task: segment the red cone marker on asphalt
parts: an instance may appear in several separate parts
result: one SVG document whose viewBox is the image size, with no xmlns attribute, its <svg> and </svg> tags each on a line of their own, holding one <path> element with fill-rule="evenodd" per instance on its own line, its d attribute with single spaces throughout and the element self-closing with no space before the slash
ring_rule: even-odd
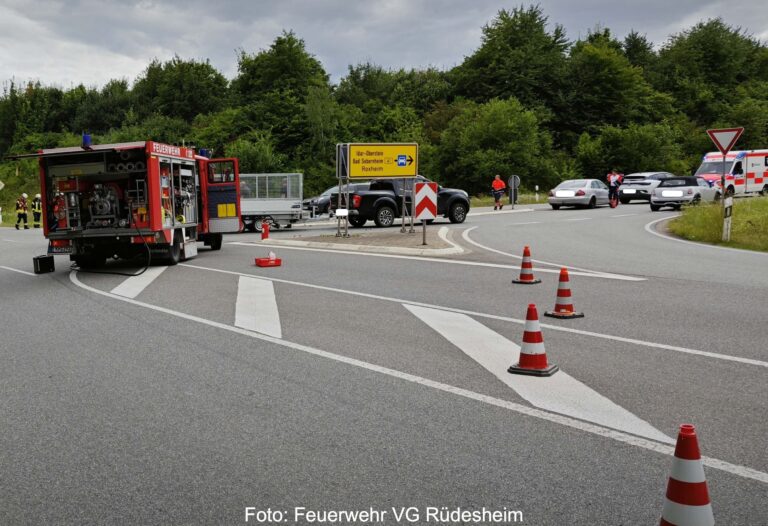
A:
<svg viewBox="0 0 768 526">
<path fill-rule="evenodd" d="M 715 523 L 694 425 L 684 423 L 680 428 L 677 440 L 671 474 L 669 478 L 660 526 L 713 526 Z"/>
<path fill-rule="evenodd" d="M 541 282 L 541 280 L 534 277 L 533 270 L 533 266 L 531 260 L 531 255 L 529 246 L 525 246 L 524 249 L 523 256 L 519 278 L 512 280 L 512 283 L 521 284 L 536 284 Z"/>
<path fill-rule="evenodd" d="M 585 317 L 583 313 L 575 312 L 571 297 L 571 293 L 569 285 L 569 276 L 566 268 L 561 268 L 555 306 L 553 311 L 545 311 L 544 315 L 550 317 L 562 319 L 575 318 Z"/>
<path fill-rule="evenodd" d="M 281 266 L 282 262 L 281 258 L 277 258 L 274 252 L 270 251 L 267 258 L 256 258 L 255 261 L 256 266 L 263 267 L 276 267 Z"/>
<path fill-rule="evenodd" d="M 508 372 L 515 374 L 531 375 L 536 376 L 551 376 L 560 369 L 557 365 L 548 363 L 544 344 L 543 335 L 540 328 L 537 311 L 535 304 L 529 304 L 527 312 L 522 345 L 520 351 L 519 362 L 509 367 Z"/>
</svg>

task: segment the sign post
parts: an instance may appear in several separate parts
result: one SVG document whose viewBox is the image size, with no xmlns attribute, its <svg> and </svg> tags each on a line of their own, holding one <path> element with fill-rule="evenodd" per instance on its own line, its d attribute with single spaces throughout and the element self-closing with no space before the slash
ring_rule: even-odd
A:
<svg viewBox="0 0 768 526">
<path fill-rule="evenodd" d="M 512 209 L 514 209 L 514 205 L 517 200 L 517 192 L 521 182 L 521 178 L 517 175 L 513 175 L 508 178 L 509 203 Z"/>
<path fill-rule="evenodd" d="M 738 128 L 714 129 L 707 130 L 708 135 L 722 154 L 722 164 L 721 185 L 723 208 L 723 222 L 722 241 L 730 241 L 731 232 L 732 212 L 733 198 L 726 193 L 726 158 L 727 154 L 733 147 L 743 132 L 744 127 L 736 127 Z"/>
<path fill-rule="evenodd" d="M 423 233 L 423 240 L 422 245 L 427 245 L 426 238 L 426 230 L 427 220 L 434 220 L 437 215 L 437 199 L 438 185 L 434 182 L 419 182 L 415 184 L 415 218 L 422 221 Z"/>
</svg>

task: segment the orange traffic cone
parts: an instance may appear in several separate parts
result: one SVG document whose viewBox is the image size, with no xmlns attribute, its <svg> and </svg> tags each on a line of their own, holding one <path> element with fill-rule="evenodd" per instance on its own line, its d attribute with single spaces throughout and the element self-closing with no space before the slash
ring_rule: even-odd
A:
<svg viewBox="0 0 768 526">
<path fill-rule="evenodd" d="M 671 473 L 668 483 L 665 501 L 663 507 L 660 526 L 698 525 L 705 526 L 713 526 L 715 523 L 697 439 L 694 426 L 690 424 L 682 424 L 677 439 Z"/>
<path fill-rule="evenodd" d="M 541 280 L 534 277 L 529 246 L 524 246 L 523 258 L 519 278 L 512 280 L 512 283 L 523 284 L 536 284 L 541 282 Z"/>
<path fill-rule="evenodd" d="M 560 369 L 556 364 L 548 364 L 543 337 L 539 323 L 537 311 L 535 304 L 529 304 L 528 306 L 522 344 L 518 363 L 509 367 L 508 372 L 515 374 L 520 374 L 538 376 L 551 376 Z"/>
<path fill-rule="evenodd" d="M 576 312 L 575 313 L 571 297 L 571 292 L 569 286 L 569 277 L 567 268 L 561 268 L 559 282 L 556 299 L 556 303 L 553 311 L 545 311 L 544 315 L 550 317 L 562 319 L 573 318 L 579 318 L 584 317 L 584 313 Z"/>
<path fill-rule="evenodd" d="M 267 240 L 269 237 L 269 233 L 270 227 L 268 222 L 264 221 L 262 224 L 261 240 Z"/>
</svg>

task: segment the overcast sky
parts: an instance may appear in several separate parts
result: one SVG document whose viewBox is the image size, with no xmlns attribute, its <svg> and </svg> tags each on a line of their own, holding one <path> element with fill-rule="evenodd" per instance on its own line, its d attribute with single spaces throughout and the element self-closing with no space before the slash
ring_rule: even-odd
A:
<svg viewBox="0 0 768 526">
<path fill-rule="evenodd" d="M 433 66 L 446 69 L 458 64 L 480 45 L 482 26 L 492 20 L 500 9 L 511 9 L 521 2 L 472 0 L 146 0 L 137 2 L 113 0 L 0 0 L 0 82 L 37 80 L 67 88 L 79 83 L 100 86 L 113 77 L 134 80 L 154 57 L 164 61 L 176 54 L 185 59 L 207 59 L 229 79 L 236 74 L 236 49 L 251 53 L 268 47 L 283 30 L 292 30 L 305 41 L 307 50 L 318 58 L 335 83 L 346 73 L 348 65 L 369 61 L 392 69 Z M 768 42 L 768 11 L 763 0 L 716 1 L 712 0 L 540 0 L 540 5 L 552 24 L 563 24 L 570 40 L 577 39 L 599 24 L 621 38 L 634 28 L 659 46 L 670 36 L 702 20 L 719 16 L 732 25 L 741 27 L 759 39 Z"/>
</svg>

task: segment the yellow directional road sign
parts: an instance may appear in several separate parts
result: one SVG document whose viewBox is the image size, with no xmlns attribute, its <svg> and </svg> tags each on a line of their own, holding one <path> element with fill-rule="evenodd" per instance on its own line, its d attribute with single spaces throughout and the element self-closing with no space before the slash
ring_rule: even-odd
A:
<svg viewBox="0 0 768 526">
<path fill-rule="evenodd" d="M 415 177 L 418 173 L 418 143 L 401 143 L 375 144 L 365 143 L 363 144 L 348 144 L 348 177 L 353 178 L 407 177 Z"/>
</svg>

